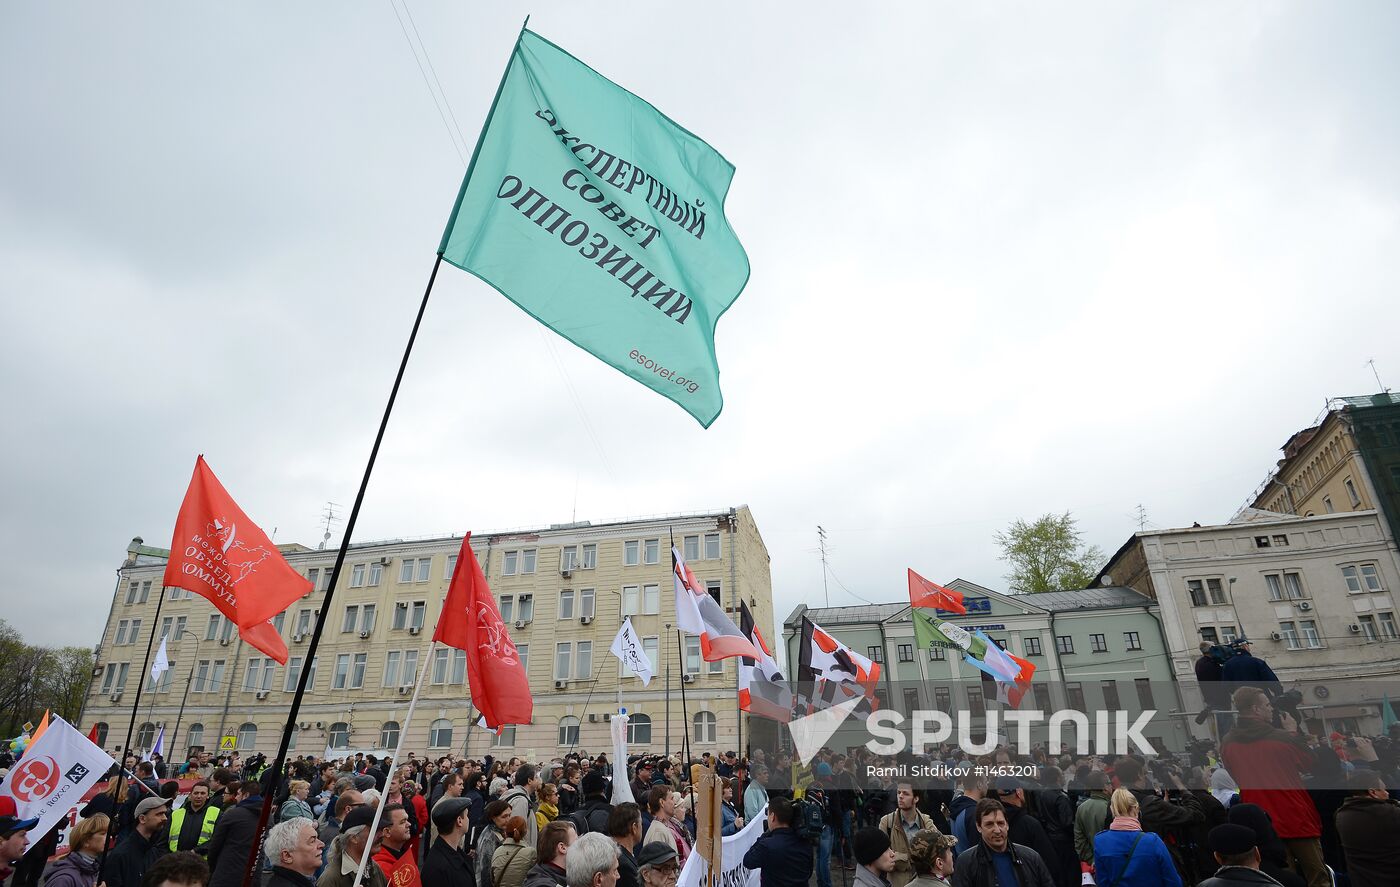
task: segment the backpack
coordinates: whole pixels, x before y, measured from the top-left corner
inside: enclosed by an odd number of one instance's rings
[[[826,818],[824,804],[819,798],[815,798],[810,795],[806,798],[795,802],[794,828],[801,837],[812,843],[819,842],[826,824]]]

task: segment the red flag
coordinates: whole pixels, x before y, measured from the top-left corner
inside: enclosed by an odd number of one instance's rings
[[[98,729],[98,725],[94,722],[87,739],[95,745],[97,745],[99,736]]]
[[[1034,663],[1010,653],[1006,651],[1006,655],[1021,666],[1020,670],[1013,684],[1007,685],[998,681],[999,691],[1005,691],[1006,701],[1012,708],[1019,708],[1025,693],[1030,689],[1036,668]]]
[[[961,592],[945,588],[922,577],[910,568],[908,572],[908,584],[910,600],[913,607],[932,608],[962,614],[966,613]]]
[[[163,582],[166,587],[178,587],[203,596],[245,633],[286,609],[290,603],[313,589],[310,582],[295,571],[261,530],[239,508],[200,456],[178,517]]]
[[[528,724],[532,717],[533,702],[526,673],[470,544],[469,532],[463,540],[445,602],[433,639],[466,652],[467,675],[472,701],[491,730],[506,724]]]
[[[289,654],[288,648],[271,620],[245,629],[240,629],[240,635],[243,640],[284,666],[287,662]]]

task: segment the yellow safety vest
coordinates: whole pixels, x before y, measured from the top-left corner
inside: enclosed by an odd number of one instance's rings
[[[202,846],[208,843],[213,834],[216,822],[222,810],[211,803],[207,803],[202,813],[203,820],[198,841],[196,846]],[[170,821],[169,846],[171,852],[177,851],[178,843],[187,809],[182,806],[174,811]]]

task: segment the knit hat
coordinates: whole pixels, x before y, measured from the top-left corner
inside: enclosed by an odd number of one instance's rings
[[[819,762],[814,769],[814,772],[817,777],[826,778],[832,776],[832,768],[827,762]]]
[[[601,794],[606,792],[606,780],[602,774],[595,770],[591,770],[583,776],[581,783],[582,790],[584,795]]]
[[[891,844],[889,836],[879,829],[868,827],[857,830],[851,838],[855,861],[862,865],[869,865],[890,849]]]
[[[1234,823],[1227,823],[1215,827],[1208,833],[1208,846],[1211,851],[1227,857],[1245,853],[1257,845],[1257,838],[1254,830],[1246,826]]]

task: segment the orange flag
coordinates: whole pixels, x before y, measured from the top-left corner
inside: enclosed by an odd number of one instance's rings
[[[950,612],[965,614],[966,610],[961,592],[946,588],[924,578],[910,568],[908,572],[908,584],[911,606],[915,607],[934,608]]]
[[[494,730],[505,724],[528,724],[532,716],[533,702],[525,670],[500,614],[480,566],[470,546],[470,533],[463,540],[449,589],[433,640],[465,651],[468,683],[472,701],[481,714],[488,729]]]
[[[310,581],[296,572],[262,531],[243,513],[200,456],[178,517],[163,582],[165,586],[182,588],[204,597],[238,626],[246,640],[250,632],[262,636],[262,625],[312,588]]]

